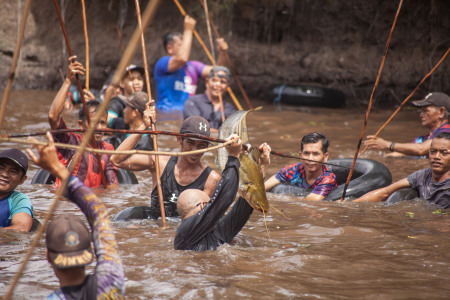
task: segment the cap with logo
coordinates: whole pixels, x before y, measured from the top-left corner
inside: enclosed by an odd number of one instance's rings
[[[202,135],[200,136],[210,137],[210,125],[208,121],[204,118],[200,116],[191,116],[184,120],[182,124],[180,129],[180,133],[193,134]],[[201,140],[199,139],[191,138],[189,139],[196,140]]]
[[[12,161],[20,167],[24,172],[24,174],[26,174],[28,166],[28,158],[21,150],[14,148],[10,148],[12,149],[7,149],[0,152],[0,158],[6,158]]]
[[[143,92],[136,92],[126,99],[126,104],[132,108],[137,109],[142,113],[145,111],[147,102],[148,102],[148,97],[147,93]]]
[[[46,232],[46,242],[49,256],[52,263],[57,269],[64,269],[83,266],[87,265],[93,260],[93,256],[91,248],[91,235],[88,229],[79,217],[72,215],[59,215],[49,225]]]
[[[443,93],[439,92],[432,92],[434,93],[429,93],[424,99],[412,102],[415,106],[419,106],[420,107],[429,105],[433,105],[437,107],[445,107],[447,111],[450,111],[450,97],[447,95]]]

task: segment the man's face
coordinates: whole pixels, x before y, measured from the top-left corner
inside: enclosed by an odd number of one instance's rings
[[[123,112],[124,116],[124,123],[128,125],[131,124],[134,118],[134,113],[133,115],[134,110],[133,108],[128,105],[127,105],[124,110]]]
[[[433,105],[429,105],[420,108],[420,113],[419,117],[421,122],[421,126],[429,128],[431,129],[439,120],[439,118],[442,118],[441,114],[443,113],[441,109]]]
[[[222,71],[218,71],[220,72],[216,72],[215,76],[208,78],[207,82],[206,83],[206,88],[211,97],[217,98],[224,93],[229,85],[229,83],[227,79],[222,77],[227,75],[226,74],[226,73]]]
[[[433,173],[440,175],[444,174],[450,171],[450,141],[444,138],[434,138],[432,142],[429,153],[430,165]]]
[[[180,36],[175,36],[171,42],[167,45],[167,54],[171,56],[176,55],[180,49],[181,47],[182,41],[182,37]]]
[[[0,197],[4,197],[10,194],[17,186],[25,181],[26,177],[27,176],[23,176],[23,172],[22,168],[15,163],[9,159],[5,158],[0,158]]]
[[[97,124],[96,129],[106,129],[107,127],[107,113],[105,112],[99,120]],[[89,110],[89,115],[91,121],[95,118],[97,108],[95,107],[90,107]],[[81,122],[83,121],[79,120],[79,126],[84,129],[86,130],[90,127],[87,121]],[[102,139],[104,135],[104,133],[95,133],[94,136],[96,142],[100,142]]]
[[[209,143],[205,141],[201,141],[189,139],[181,139],[181,150],[182,152],[198,150],[206,149],[209,145]],[[199,163],[201,158],[202,157],[204,153],[200,153],[200,154],[189,155],[185,157],[189,163],[194,164]]]
[[[121,83],[121,87],[123,88],[125,92],[125,96],[128,97],[132,95],[134,93],[143,90],[144,82],[143,76],[142,75],[139,71],[135,70],[126,73]],[[130,72],[131,74],[131,79],[130,76]]]
[[[317,172],[322,169],[323,164],[322,163],[327,161],[328,157],[328,153],[323,154],[322,147],[322,142],[320,139],[318,142],[305,144],[303,146],[303,150],[299,154],[301,158],[317,161],[319,162],[306,161],[302,161],[305,167],[305,171],[311,173]]]

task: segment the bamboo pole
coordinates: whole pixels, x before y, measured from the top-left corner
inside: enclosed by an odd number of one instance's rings
[[[381,132],[390,122],[397,114],[403,107],[412,97],[416,92],[420,86],[424,83],[426,79],[432,75],[432,74],[442,62],[443,62],[450,52],[450,48],[448,48],[446,52],[443,56],[438,62],[432,69],[429,73],[425,75],[412,92],[401,104],[396,110],[389,118],[380,128],[374,135],[374,136],[378,136]],[[366,145],[361,154],[364,154],[365,152],[368,148]]]
[[[53,0],[57,13],[60,23],[61,29],[62,29],[66,44],[69,54],[69,56],[73,57],[73,54],[68,37],[59,7],[57,3],[57,0]],[[76,79],[78,88],[83,105],[83,107],[86,117],[87,123],[90,125],[91,122],[89,112],[88,112],[86,103],[83,90],[77,73],[76,75]],[[103,168],[101,162],[100,155],[96,155],[97,160],[101,177],[102,184],[105,189],[107,188],[106,180]],[[98,147],[94,137],[92,136],[91,140],[93,147]]]
[[[211,54],[204,43],[197,31],[194,29],[193,33],[199,43],[211,62],[212,63],[213,62],[213,58]],[[238,109],[239,110],[243,110],[243,109],[233,92],[229,86],[227,90],[234,103]],[[186,13],[181,5],[178,0],[173,0],[180,12],[183,16],[186,16]]]
[[[151,89],[148,68],[145,43],[144,36],[144,31],[142,27],[141,15],[139,3],[139,0],[135,0],[136,9],[138,21],[138,24],[141,30],[141,43],[143,59],[144,67],[148,98],[150,106],[156,104],[151,101]],[[163,195],[161,181],[161,177],[160,179],[161,174],[159,158],[155,158],[155,171],[157,175],[156,180],[157,186],[156,184],[158,194],[161,213],[162,223],[163,227],[166,227],[166,220]],[[157,137],[156,135],[153,135],[153,145],[155,152],[158,152]],[[154,121],[151,121],[151,130],[155,131],[156,129]]]
[[[9,300],[19,279],[22,274],[31,255],[42,235],[53,212],[56,208],[57,203],[63,192],[67,184],[68,179],[63,180],[61,186],[57,192],[56,198],[49,210],[49,211],[41,226],[36,233],[29,249],[25,256],[22,264],[14,277],[4,298],[5,300]],[[126,65],[128,65],[135,51],[139,37],[140,29],[136,28],[132,38],[119,64],[116,72],[113,78],[113,82],[117,84],[120,79],[120,75],[124,72]],[[100,115],[105,112],[112,95],[112,91],[110,91],[106,94],[104,102],[100,106],[95,118],[84,138],[79,150],[75,156],[75,160],[81,156],[82,150],[86,148],[87,142],[92,135],[96,124]],[[161,0],[151,0],[148,4],[144,13],[143,22],[143,29],[147,26],[153,18],[159,4]],[[78,163],[76,162],[70,166],[74,166]]]
[[[85,66],[86,70],[85,77],[85,87],[89,92],[89,76],[90,72],[89,59],[89,43],[87,27],[87,23],[85,7],[85,1],[81,0],[82,5],[83,25],[85,41],[85,54],[86,58],[85,59]]]
[[[384,54],[382,59],[376,80],[371,94],[369,103],[365,118],[359,139],[356,149],[352,165],[344,187],[342,196],[340,201],[344,201],[349,182],[350,182],[353,172],[358,155],[364,135],[367,123],[373,100],[374,93],[378,85],[384,65],[389,47],[390,41],[402,6],[404,0],[400,0],[398,8],[391,29],[388,39],[386,43]]]
[[[22,16],[21,22],[18,34],[18,36],[10,69],[8,76],[8,78],[3,96],[3,98],[0,110],[0,127],[1,129],[4,118],[5,112],[9,97],[12,86],[13,81],[15,77],[15,72],[17,65],[18,59],[20,54],[20,50],[24,35],[25,28],[30,6],[31,0],[26,0],[23,11]]]
[[[225,52],[224,54],[228,65],[229,66],[235,80],[249,108],[249,109],[253,109],[253,106],[252,106],[248,97],[244,89],[235,69],[227,52]],[[222,37],[218,31],[216,26],[212,19],[211,15],[209,15],[209,20],[214,31],[218,39]],[[204,5],[202,1],[203,0],[200,0],[200,4]]]

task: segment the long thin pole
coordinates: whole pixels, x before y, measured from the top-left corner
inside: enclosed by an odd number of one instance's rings
[[[59,7],[57,1],[58,0],[53,0],[57,13],[66,43],[67,48],[69,53],[69,56],[73,56],[73,54],[68,37]],[[89,125],[91,122],[84,95],[80,80],[79,81],[78,74],[77,73],[76,78],[78,88],[81,98],[83,104],[83,108],[86,116],[86,120]],[[107,187],[105,175],[103,169],[101,162],[100,155],[96,155],[97,160],[102,183],[105,189]],[[97,144],[93,136],[92,136],[91,140],[93,147],[97,148]]]
[[[193,33],[199,43],[211,62],[212,63],[213,62],[213,58],[211,54],[201,38],[197,31],[194,29]],[[230,96],[238,109],[239,110],[243,110],[243,109],[233,92],[229,86],[227,90]],[[186,13],[181,5],[178,0],[173,0],[180,12],[183,16],[186,16]]]
[[[390,122],[397,114],[403,107],[412,97],[416,92],[420,86],[424,83],[426,79],[430,77],[432,74],[442,62],[443,62],[450,52],[450,48],[449,48],[444,55],[428,74],[425,75],[412,92],[401,104],[396,110],[390,117],[381,127],[374,135],[374,136],[378,136],[381,132]],[[364,154],[368,147],[366,145],[361,154]]]
[[[20,54],[20,50],[24,35],[25,28],[31,1],[32,0],[26,0],[23,11],[22,16],[21,22],[18,34],[18,36],[10,69],[7,82],[3,96],[0,112],[0,127],[1,129],[4,118],[5,112],[9,97],[12,86],[13,81],[15,77],[15,72],[17,65],[18,59]]]
[[[349,182],[350,182],[353,172],[358,155],[364,135],[370,111],[372,106],[374,93],[378,85],[384,65],[389,47],[390,41],[402,6],[403,0],[400,0],[399,4],[391,30],[386,44],[384,54],[380,66],[376,80],[371,94],[369,103],[364,122],[359,139],[351,168],[344,187],[342,196],[340,201],[344,201]]]
[[[22,264],[11,282],[8,292],[5,294],[4,299],[9,300],[17,283],[20,278],[33,251],[40,239],[44,231],[51,216],[56,208],[58,201],[67,185],[69,177],[62,181],[61,187],[58,189],[56,198],[49,210],[49,211],[40,228],[38,229],[29,249],[25,256]],[[106,93],[104,101],[100,106],[94,119],[80,146],[82,148],[75,154],[75,163],[70,166],[74,168],[77,162],[87,145],[88,141],[92,136],[99,117],[105,112],[106,112],[107,106],[112,97],[112,90]],[[136,28],[133,36],[118,66],[115,74],[113,78],[113,83],[118,84],[121,75],[124,71],[136,49],[139,37],[140,29]],[[151,0],[147,6],[143,16],[143,29],[147,26],[153,18],[161,0]],[[73,170],[69,170],[70,174]]]
[[[250,109],[254,109],[253,108],[247,95],[244,89],[235,69],[227,52],[225,52],[224,54],[228,65],[230,68],[233,75],[233,77],[236,81],[241,92],[249,108]],[[209,20],[214,31],[217,37],[217,38],[221,38],[221,36],[217,29],[217,28],[214,23],[210,14],[209,15]],[[200,3],[204,6],[203,2],[204,1],[200,0]]]
[[[83,25],[85,41],[85,57],[86,55],[85,62],[85,66],[86,70],[85,77],[85,87],[89,92],[89,76],[90,72],[89,59],[89,41],[87,27],[87,23],[85,5],[85,1],[81,0],[82,5]]]
[[[148,99],[150,104],[153,105],[155,104],[151,102],[151,91],[147,60],[145,43],[144,36],[144,32],[142,26],[141,15],[139,3],[139,0],[135,0],[136,9],[138,21],[139,26],[141,30],[141,43],[143,59],[145,73],[145,77],[147,89]],[[159,157],[155,157],[155,165],[157,189],[158,194],[161,213],[162,223],[163,227],[166,227],[166,220],[164,204],[163,193],[162,191],[160,166]],[[153,143],[154,151],[158,153],[157,136],[153,135]],[[151,130],[155,132],[156,128],[154,122],[151,122]]]

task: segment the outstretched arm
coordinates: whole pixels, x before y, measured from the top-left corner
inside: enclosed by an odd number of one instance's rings
[[[76,74],[80,74],[83,75],[85,71],[84,66],[80,63],[75,61],[76,57],[77,56],[73,56],[69,58],[69,64],[66,78],[62,86],[55,97],[50,108],[48,116],[49,124],[52,129],[57,129],[60,123],[61,114],[64,108],[65,102],[71,83],[75,78]]]
[[[367,201],[378,202],[387,200],[387,199],[391,194],[400,189],[410,187],[410,184],[406,178],[404,178],[386,187],[375,190],[370,192],[359,198],[354,200],[353,202],[362,202]]]
[[[270,191],[273,187],[279,184],[280,182],[276,177],[274,174],[273,176],[269,178],[269,179],[265,181],[264,186],[265,184],[265,189],[266,191]]]
[[[385,151],[389,151],[389,150],[404,154],[406,155],[419,156],[427,155],[429,151],[431,144],[431,140],[428,140],[423,143],[394,143],[372,135],[368,135],[363,145],[367,145],[371,149],[381,150]]]
[[[180,48],[172,55],[169,61],[168,68],[168,72],[173,72],[179,69],[186,64],[189,59],[191,51],[192,43],[193,32],[196,24],[196,20],[191,17],[186,15],[184,21],[184,29]]]

